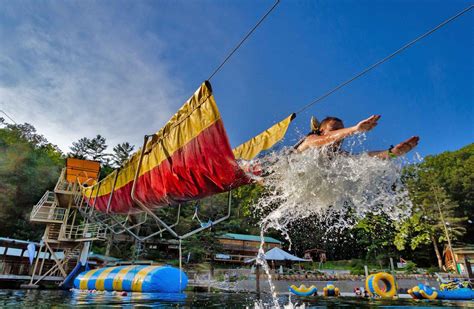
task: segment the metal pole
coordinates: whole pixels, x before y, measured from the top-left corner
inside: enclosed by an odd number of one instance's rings
[[[37,254],[35,263],[31,277],[30,284],[30,286],[33,282],[35,273],[36,273],[37,268],[41,253],[43,247],[43,243],[41,241],[40,243],[40,247],[38,251],[37,250]]]
[[[396,277],[395,269],[394,264],[393,258],[392,257],[388,258],[390,259],[391,272],[394,279],[395,283],[396,294],[398,295],[398,287],[399,287]]]
[[[259,296],[260,294],[260,266],[257,262],[256,264],[256,291]]]
[[[91,192],[89,196],[89,198],[86,202],[86,207],[85,211],[87,214],[88,210],[87,207],[90,207],[90,201],[92,197],[94,189],[95,186],[91,186]],[[90,210],[89,211],[90,213]]]
[[[449,250],[451,251],[452,256],[454,264],[455,271],[456,273],[460,273],[458,270],[456,257],[454,252],[452,246],[448,230],[440,204],[438,198],[437,193],[434,187],[432,187],[432,190],[434,194],[436,204],[438,208],[440,214],[440,218],[443,224],[444,229],[445,233],[448,243]]]
[[[182,241],[183,240],[179,239],[179,271],[180,269],[179,278],[179,289],[181,289],[182,283]]]
[[[107,205],[106,209],[106,213],[109,213],[112,199],[113,197],[116,184],[118,178],[119,172],[120,169],[117,169],[116,172],[114,179],[113,185],[111,191]]]
[[[90,213],[91,215],[94,212],[96,203],[97,201],[98,196],[99,192],[102,182],[99,182],[98,185],[96,196],[95,196],[93,204],[91,208]]]

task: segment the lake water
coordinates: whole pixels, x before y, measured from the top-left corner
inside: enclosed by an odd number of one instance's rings
[[[45,290],[0,290],[0,307],[22,308],[48,308],[52,306],[63,307],[76,307],[99,308],[109,307],[126,308],[242,308],[248,307],[254,309],[257,298],[255,294],[241,293],[197,293],[189,292],[182,294],[131,293],[126,296],[120,296],[109,293],[101,294],[91,294],[75,291]],[[474,302],[430,301],[417,301],[409,299],[387,300],[377,300],[359,299],[350,297],[328,298],[318,297],[296,299],[292,296],[292,302],[300,304],[304,302],[307,308],[377,308],[442,307],[474,307]],[[288,295],[279,296],[279,302],[282,306],[288,303]],[[271,304],[271,297],[262,297],[264,303]]]

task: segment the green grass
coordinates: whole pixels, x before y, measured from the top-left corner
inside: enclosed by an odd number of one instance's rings
[[[380,266],[376,264],[359,259],[351,259],[353,260],[348,260],[328,261],[323,264],[321,270],[345,270],[349,271],[354,275],[364,275],[365,273],[364,269],[364,265],[368,265],[369,271],[380,270]],[[320,263],[316,262],[306,263],[302,264],[303,268],[307,270],[319,270]]]

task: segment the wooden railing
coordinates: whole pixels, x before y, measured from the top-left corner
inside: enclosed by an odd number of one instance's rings
[[[58,207],[55,197],[54,192],[46,191],[45,193],[38,203],[34,206],[32,211],[30,215],[30,221],[43,222],[55,222],[59,223],[63,221],[65,215],[66,209]]]
[[[68,239],[77,241],[100,240],[106,240],[106,229],[101,224],[95,223],[86,223],[84,224],[76,225],[70,226],[72,225],[67,225],[65,231],[65,235],[62,237],[67,237],[64,239]]]
[[[54,191],[56,192],[60,191],[69,192],[74,192],[78,190],[78,185],[76,182],[72,183],[68,182],[66,178],[66,168],[63,168],[56,184]]]

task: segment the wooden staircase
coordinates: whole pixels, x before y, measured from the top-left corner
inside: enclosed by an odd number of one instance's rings
[[[74,260],[78,260],[83,249],[87,250],[88,246],[87,244],[93,241],[101,241],[106,240],[107,234],[107,228],[98,222],[92,222],[77,209],[83,207],[84,199],[77,197],[82,197],[80,186],[78,182],[72,180],[77,180],[81,177],[86,177],[81,174],[81,166],[86,166],[89,173],[95,165],[99,166],[97,162],[73,159],[71,159],[72,164],[69,166],[70,159],[69,158],[67,167],[63,169],[54,189],[54,191],[47,191],[33,208],[30,217],[30,222],[40,224],[45,224],[45,230],[42,240],[42,245],[37,254],[29,286],[37,286],[46,276],[57,275],[66,278],[70,269],[68,269],[69,264]],[[49,254],[56,264],[52,267],[43,271],[44,258],[45,254],[40,257],[42,251]],[[98,174],[98,168],[95,172],[95,178]]]
[[[38,203],[34,206],[32,211],[30,215],[30,221],[33,222],[52,223],[56,223],[61,224],[64,220],[65,214],[67,209],[58,206],[58,202],[56,200],[54,192],[46,191],[45,193]]]

